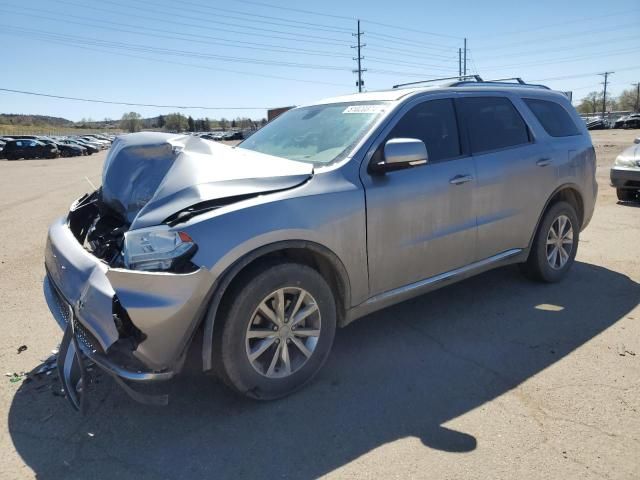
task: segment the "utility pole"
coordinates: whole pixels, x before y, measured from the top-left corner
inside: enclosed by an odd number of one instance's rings
[[[356,83],[358,88],[358,92],[362,92],[362,88],[364,84],[362,77],[362,73],[366,71],[366,69],[362,69],[361,62],[364,58],[361,54],[361,49],[367,45],[365,44],[361,44],[361,37],[365,33],[360,31],[360,21],[358,18],[357,23],[357,33],[351,35],[357,37],[357,46],[351,46],[351,48],[357,48],[357,57],[354,57],[353,60],[357,60],[357,70],[353,70],[353,73],[358,73],[358,79]]]
[[[463,67],[463,73],[466,77],[467,73],[467,38],[464,38],[464,48]]]
[[[604,121],[604,119],[606,111],[606,97],[607,91],[608,77],[611,73],[612,74],[616,72],[605,72],[600,74],[598,74],[604,76],[604,81],[603,83],[604,87],[603,91],[602,112],[602,117]]]
[[[636,83],[631,85],[636,87],[636,97],[635,108],[635,112],[640,112],[640,82]]]
[[[459,73],[459,79],[461,79],[462,75],[462,50],[460,47],[458,50],[458,57],[459,63],[458,61]]]

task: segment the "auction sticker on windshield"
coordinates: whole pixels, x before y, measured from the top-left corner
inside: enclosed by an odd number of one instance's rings
[[[385,105],[353,105],[348,107],[341,113],[359,113],[374,114],[383,112],[385,109]]]

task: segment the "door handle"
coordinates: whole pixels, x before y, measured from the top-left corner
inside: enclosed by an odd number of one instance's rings
[[[540,158],[536,163],[537,166],[543,167],[547,166],[551,164],[551,159],[549,158]]]
[[[457,175],[450,179],[450,184],[457,185],[463,184],[469,182],[473,180],[473,176],[466,174],[468,175]]]

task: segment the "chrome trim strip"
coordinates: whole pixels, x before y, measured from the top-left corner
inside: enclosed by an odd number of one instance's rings
[[[373,297],[364,302],[361,306],[371,305],[379,302],[383,302],[388,299],[399,296],[417,289],[438,283],[469,272],[478,269],[485,267],[493,263],[499,262],[522,252],[522,249],[512,249],[496,255],[444,273],[410,284],[391,290],[384,292]]]

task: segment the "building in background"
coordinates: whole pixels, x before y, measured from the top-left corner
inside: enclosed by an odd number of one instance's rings
[[[271,121],[283,113],[295,107],[293,106],[290,106],[286,107],[281,107],[270,109],[267,112],[267,121]]]

